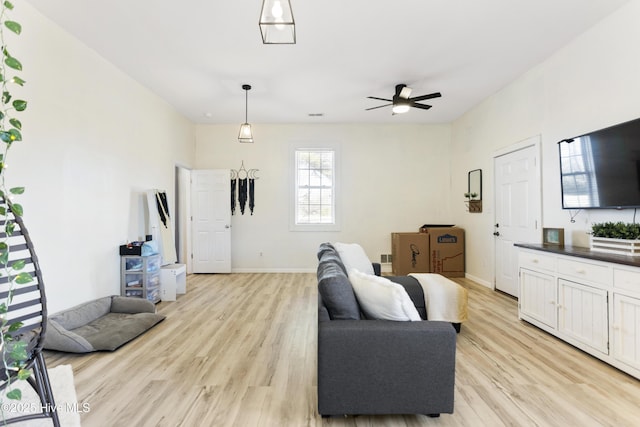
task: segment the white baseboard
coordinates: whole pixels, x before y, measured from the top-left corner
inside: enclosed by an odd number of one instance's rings
[[[494,290],[494,284],[485,280],[479,278],[475,276],[465,273],[465,278],[466,278],[475,282],[481,285],[490,289]]]

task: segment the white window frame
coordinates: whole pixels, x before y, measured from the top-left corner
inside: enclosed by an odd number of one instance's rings
[[[320,144],[292,144],[290,148],[290,204],[289,227],[290,231],[310,231],[314,232],[325,231],[340,231],[341,214],[340,213],[340,185],[341,175],[339,146],[335,144],[324,143]],[[334,223],[328,223],[300,224],[296,223],[297,211],[297,198],[298,178],[296,158],[296,153],[300,151],[332,151],[334,155],[333,186],[333,197]]]

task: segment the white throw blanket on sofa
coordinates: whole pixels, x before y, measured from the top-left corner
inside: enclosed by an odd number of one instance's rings
[[[439,274],[433,273],[410,273],[409,275],[415,278],[422,286],[425,298],[425,304],[428,320],[439,320],[454,323],[460,323],[467,320],[468,313],[467,308],[467,290],[451,280]]]

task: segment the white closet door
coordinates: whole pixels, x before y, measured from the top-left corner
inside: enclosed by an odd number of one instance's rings
[[[231,240],[230,169],[218,169],[216,170],[193,170],[191,175],[192,227],[193,257],[193,273],[231,273],[231,251],[230,244]]]
[[[518,293],[518,271],[517,248],[512,244],[517,243],[538,243],[541,239],[541,231],[539,227],[541,214],[540,169],[538,158],[538,148],[535,144],[494,158],[495,194],[495,281],[496,289],[517,297]],[[536,141],[532,138],[532,145]]]

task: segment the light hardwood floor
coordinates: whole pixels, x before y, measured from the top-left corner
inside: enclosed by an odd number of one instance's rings
[[[419,415],[393,416],[368,416],[322,419],[316,410],[316,274],[230,274],[226,275],[191,275],[188,279],[188,293],[174,302],[159,303],[158,310],[168,318],[141,337],[114,352],[80,355],[46,352],[48,368],[61,364],[72,364],[79,402],[88,404],[91,410],[81,415],[83,426],[348,426],[640,426],[640,382],[526,323],[518,321],[516,300],[465,279],[454,279],[469,290],[470,320],[463,325],[457,344],[455,412],[434,419]]]

